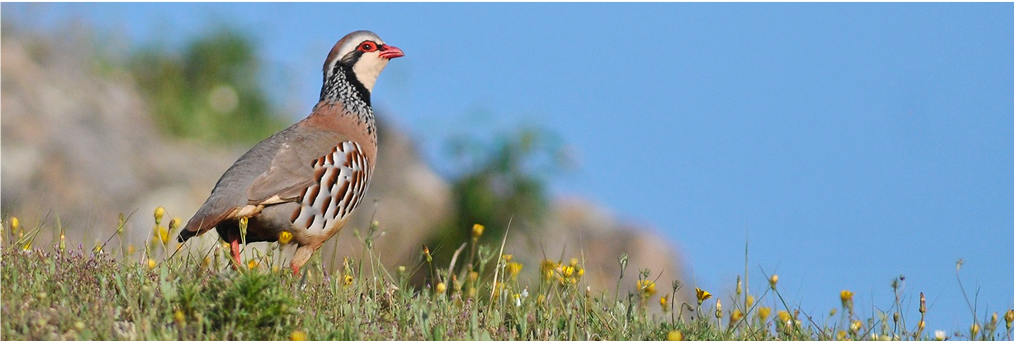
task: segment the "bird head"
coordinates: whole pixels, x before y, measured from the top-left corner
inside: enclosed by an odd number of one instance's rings
[[[334,46],[325,62],[323,71],[326,80],[342,68],[352,71],[355,77],[367,90],[371,92],[377,78],[390,59],[404,56],[403,50],[387,44],[373,32],[362,30],[350,33],[337,42]]]

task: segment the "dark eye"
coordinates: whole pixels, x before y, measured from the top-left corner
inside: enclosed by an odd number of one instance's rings
[[[368,41],[361,43],[359,47],[359,50],[365,52],[372,52],[377,50],[377,46],[374,42]]]

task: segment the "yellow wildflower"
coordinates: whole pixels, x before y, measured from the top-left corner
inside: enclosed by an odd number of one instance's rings
[[[644,295],[649,297],[653,295],[656,291],[655,284],[653,280],[644,279],[646,280],[640,280],[636,283],[638,291],[639,291]]]
[[[169,223],[169,229],[170,231],[174,231],[180,227],[181,223],[182,223],[181,218],[177,217],[172,219],[171,219]]]
[[[513,256],[510,254],[504,254],[502,257],[502,258],[506,264],[506,262],[510,262],[513,260]]]
[[[777,274],[773,274],[769,279],[770,288],[775,289],[779,278]]]
[[[782,321],[787,323],[791,320],[791,316],[788,311],[783,310],[779,310],[777,314],[778,319]]]
[[[10,221],[10,225],[12,233],[12,234],[17,232],[20,226],[20,223],[17,217],[11,217],[9,221]]]
[[[291,232],[285,231],[283,231],[279,233],[278,239],[278,243],[282,245],[287,245],[292,240],[293,236]]]
[[[696,297],[698,301],[698,306],[702,305],[704,301],[705,301],[711,297],[712,295],[708,292],[699,288],[695,288],[696,290]]]
[[[851,291],[847,290],[842,290],[840,294],[840,298],[842,303],[842,306],[846,308],[851,308],[852,306],[853,294]]]
[[[1005,320],[1007,329],[1012,329],[1012,324],[1014,324],[1014,309],[1009,309],[1005,314],[1004,320]]]
[[[156,225],[160,225],[162,219],[165,213],[165,209],[161,206],[158,206],[154,211],[154,216]]]
[[[844,341],[846,336],[846,332],[843,330],[839,330],[836,334],[836,340]]]
[[[345,274],[343,277],[343,285],[347,287],[352,285],[354,282],[354,280],[351,274]]]
[[[260,263],[255,260],[250,260],[248,263],[248,268],[252,270],[253,269],[257,268],[259,264]]]
[[[661,297],[659,301],[661,308],[663,312],[668,312],[669,308],[668,302],[669,298],[669,294],[668,294],[661,296]]]
[[[746,305],[747,309],[748,309],[753,306],[755,299],[753,295],[747,295],[746,300]]]
[[[575,267],[576,268],[579,263],[579,260],[575,257],[570,259],[569,264],[571,267]]]
[[[851,322],[850,327],[850,328],[853,332],[857,332],[862,328],[863,324],[861,320],[855,320]]]
[[[472,237],[475,241],[476,240],[480,238],[484,231],[484,226],[480,224],[474,224],[472,228]]]
[[[470,271],[468,277],[469,275],[468,280],[471,282],[476,282],[478,279],[478,273],[475,271]]]
[[[154,269],[157,265],[156,261],[152,259],[148,259],[147,266],[148,264],[149,269]]]
[[[441,282],[436,285],[436,290],[437,294],[443,294],[446,290],[446,284],[442,282]]]
[[[575,268],[571,266],[563,266],[561,269],[561,275],[565,278],[569,278],[574,274],[575,270]],[[640,288],[640,283],[639,286]]]
[[[772,308],[768,307],[765,306],[763,307],[758,308],[758,312],[757,315],[762,321],[766,321],[768,316],[770,315],[771,309]]]
[[[684,338],[683,333],[677,330],[673,330],[668,333],[667,337],[667,341],[682,341]]]
[[[159,228],[158,235],[159,240],[160,240],[163,245],[167,245],[169,240],[169,233],[168,229],[164,228]]]
[[[733,311],[730,315],[730,326],[735,324],[739,321],[744,317],[744,313],[739,309],[738,308],[733,310]]]
[[[978,333],[980,329],[980,325],[977,323],[973,323],[971,327],[970,328],[970,335],[973,340]]]
[[[509,262],[506,266],[507,273],[510,275],[511,279],[516,279],[518,274],[519,274],[523,267],[523,264],[515,262]]]
[[[304,332],[300,331],[296,330],[298,331],[293,331],[290,335],[290,341],[306,341],[307,339],[307,334]]]

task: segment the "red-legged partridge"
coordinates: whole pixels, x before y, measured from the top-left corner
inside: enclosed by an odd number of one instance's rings
[[[206,201],[177,237],[180,242],[215,228],[223,240],[231,244],[231,255],[239,265],[240,219],[247,218],[246,242],[275,242],[283,232],[291,233],[292,240],[298,247],[290,263],[295,274],[319,247],[341,229],[366,192],[376,162],[377,150],[377,132],[370,97],[375,81],[390,59],[404,56],[399,48],[385,44],[374,32],[356,31],[345,36],[333,46],[323,66],[324,79],[319,101],[308,117],[262,141],[241,157],[222,175]]]

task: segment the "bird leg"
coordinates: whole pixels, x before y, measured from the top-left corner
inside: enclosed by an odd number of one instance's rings
[[[294,275],[298,276],[300,268],[309,260],[316,248],[308,245],[300,245],[297,249],[292,259],[291,263],[291,267]]]
[[[231,255],[234,261],[233,265],[234,269],[239,269],[241,264],[239,239],[233,239],[230,244],[231,248]]]

